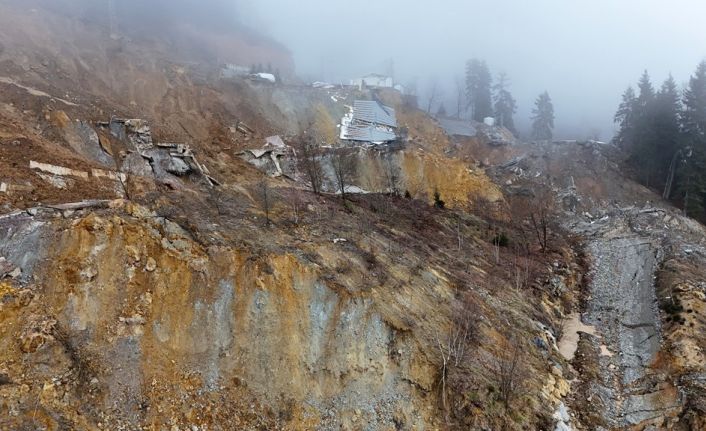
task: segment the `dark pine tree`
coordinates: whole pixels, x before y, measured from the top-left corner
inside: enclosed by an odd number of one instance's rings
[[[632,87],[628,87],[622,96],[622,100],[615,115],[614,119],[615,123],[619,125],[619,130],[613,142],[626,151],[630,151],[634,143],[636,115],[636,108],[637,98]]]
[[[472,114],[472,119],[481,123],[485,118],[493,115],[492,96],[492,77],[485,61],[478,59],[472,59],[467,62],[466,71],[466,89],[468,101]]]
[[[691,156],[686,158],[684,165],[677,171],[677,191],[683,202],[685,214],[704,221],[706,217],[706,115],[706,60],[699,64],[695,73],[691,78],[683,97],[682,128],[684,139],[685,153]]]
[[[513,116],[516,113],[517,105],[516,101],[508,90],[509,84],[506,74],[502,73],[498,76],[498,81],[495,87],[495,102],[494,106],[495,116],[500,126],[506,128],[516,135],[516,131],[514,123]]]
[[[664,82],[656,96],[654,103],[653,118],[652,126],[654,130],[653,134],[654,138],[653,149],[655,156],[651,165],[654,185],[662,191],[669,176],[670,163],[676,153],[682,148],[682,137],[680,127],[681,98],[676,83],[671,75]]]
[[[648,187],[653,186],[653,178],[655,177],[657,152],[656,148],[655,109],[656,94],[647,71],[644,71],[638,83],[639,94],[636,100],[634,112],[635,127],[632,146],[629,149],[629,164],[634,168],[638,175],[641,182]]]
[[[548,92],[545,92],[540,95],[535,102],[535,107],[532,111],[532,138],[536,140],[551,140],[553,136],[554,120],[554,110],[552,102]]]

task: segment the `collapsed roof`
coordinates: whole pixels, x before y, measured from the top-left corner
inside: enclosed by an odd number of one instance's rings
[[[397,127],[397,123],[396,119],[395,110],[380,103],[375,101],[365,101],[359,100],[354,102],[354,120],[356,120],[372,124],[377,124],[395,128]]]
[[[439,118],[438,121],[441,128],[450,136],[455,136],[472,137],[476,136],[477,132],[476,128],[472,125],[470,121],[446,118]]]
[[[376,101],[369,101],[357,100],[349,113],[343,119],[341,125],[341,139],[347,140],[380,143],[394,141],[397,137],[396,131],[397,125],[395,110]]]

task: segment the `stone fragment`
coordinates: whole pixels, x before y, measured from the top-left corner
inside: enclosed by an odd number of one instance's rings
[[[154,272],[156,269],[157,268],[157,264],[154,258],[148,256],[147,261],[145,266],[145,270],[149,272]]]

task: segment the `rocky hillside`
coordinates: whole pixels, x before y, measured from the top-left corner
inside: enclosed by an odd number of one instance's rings
[[[374,95],[395,108],[406,138],[386,147],[360,146],[344,149],[353,169],[347,200],[335,193],[336,124],[354,99],[374,97],[351,89],[320,89],[223,77],[220,61],[189,58],[190,50],[145,33],[115,38],[101,21],[77,19],[64,8],[0,2],[0,429],[156,430],[305,429],[397,430],[462,429],[494,430],[699,429],[704,427],[703,287],[703,227],[680,216],[648,191],[622,178],[609,149],[592,143],[490,145],[481,139],[452,139],[432,120],[393,92]],[[315,142],[323,177],[321,194],[312,192],[302,161],[301,143]],[[260,54],[272,51],[273,63],[287,54],[258,38],[236,38]],[[281,136],[285,147],[265,147],[265,137]],[[220,41],[197,40],[218,53]]]

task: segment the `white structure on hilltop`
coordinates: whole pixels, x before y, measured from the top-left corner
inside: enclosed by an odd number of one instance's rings
[[[372,88],[394,88],[394,82],[393,78],[388,76],[377,74],[370,74],[360,78],[354,79],[350,81],[350,85],[359,87],[361,89],[365,87]]]

